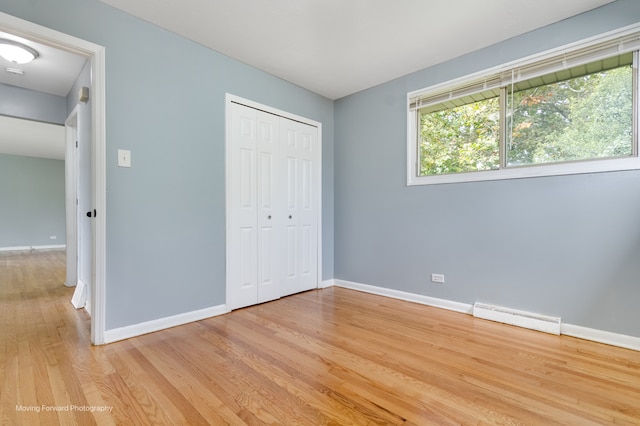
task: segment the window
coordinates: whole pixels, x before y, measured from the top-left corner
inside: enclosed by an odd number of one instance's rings
[[[500,104],[498,96],[487,99],[445,109],[432,110],[425,108],[418,111],[419,121],[418,138],[419,166],[419,174],[422,176],[498,169],[500,165],[499,151],[500,129]]]
[[[636,30],[617,34],[531,58],[408,95],[409,140],[408,185],[502,179],[621,170],[640,169],[637,134],[637,67],[640,33]]]

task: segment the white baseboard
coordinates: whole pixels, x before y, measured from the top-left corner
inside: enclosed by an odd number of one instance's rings
[[[445,309],[468,314],[472,314],[473,310],[473,305],[436,298],[397,290],[346,281],[335,279],[335,286],[347,288],[407,301],[418,303],[426,305]]]
[[[225,304],[221,305],[133,325],[105,331],[105,343],[110,343],[173,327],[228,313],[230,311]],[[473,311],[473,305],[396,290],[336,279],[326,280],[321,283],[321,288],[327,288],[333,286],[341,287],[364,292],[426,305],[472,315]],[[605,344],[640,351],[640,337],[636,337],[569,324],[561,323],[561,334]],[[88,300],[85,308],[89,308]]]
[[[329,279],[331,280],[325,280],[321,282],[318,288],[326,288],[331,287],[335,285],[335,280],[333,279]]]
[[[106,344],[162,330],[216,316],[228,313],[230,311],[225,304],[221,305],[167,317],[132,325],[104,331],[104,343]]]
[[[66,245],[40,245],[38,246],[24,246],[4,247],[0,247],[0,252],[9,251],[24,251],[41,250],[64,249],[66,249]]]
[[[561,326],[561,334],[578,338],[597,342],[629,349],[640,351],[640,337],[635,337],[601,330],[563,323]]]
[[[417,303],[473,315],[473,305],[441,299],[396,290],[335,279],[334,282],[335,286],[341,287]],[[636,337],[595,329],[564,323],[561,324],[560,334],[633,350],[640,351],[640,337]]]

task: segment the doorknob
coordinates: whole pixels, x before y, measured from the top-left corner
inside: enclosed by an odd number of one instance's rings
[[[272,217],[271,215],[268,215],[267,218],[268,219],[270,220]]]
[[[292,219],[292,215],[289,215],[288,218],[291,219]]]
[[[96,217],[96,211],[94,208],[93,211],[90,211],[86,213],[86,216],[90,218],[92,217]]]

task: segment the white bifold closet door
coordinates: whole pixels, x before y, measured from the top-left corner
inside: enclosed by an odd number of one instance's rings
[[[226,144],[229,151],[227,169],[228,186],[227,209],[228,302],[233,309],[273,300],[286,295],[318,287],[318,216],[320,189],[320,154],[318,132],[316,127],[232,102],[230,141]]]

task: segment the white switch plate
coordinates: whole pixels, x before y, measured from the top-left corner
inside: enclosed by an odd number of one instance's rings
[[[131,151],[128,150],[118,149],[118,166],[121,167],[131,167]]]

